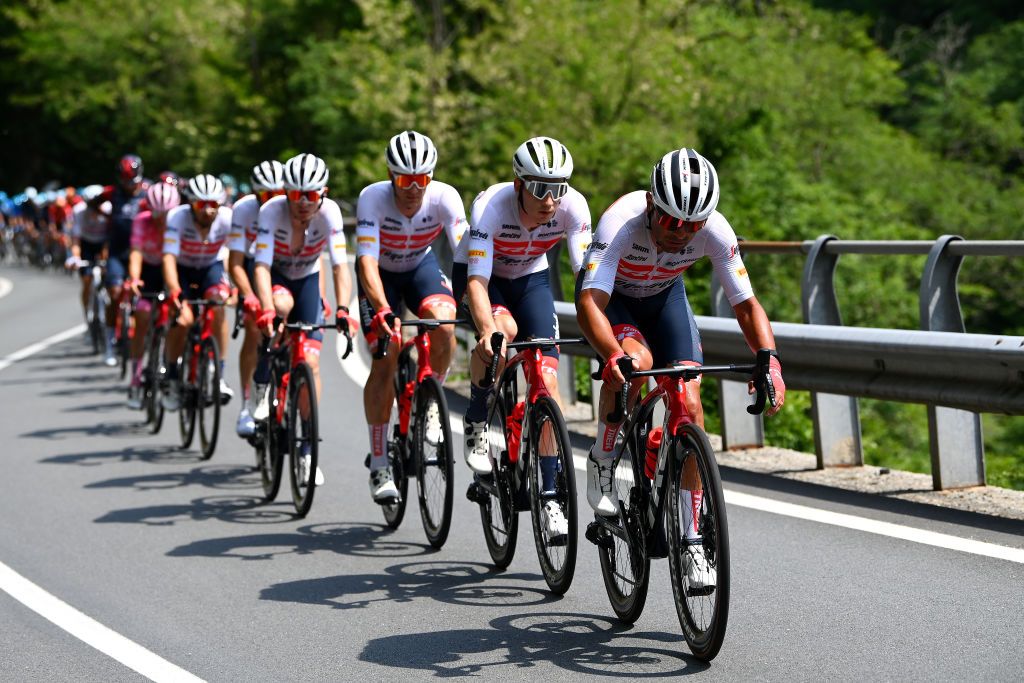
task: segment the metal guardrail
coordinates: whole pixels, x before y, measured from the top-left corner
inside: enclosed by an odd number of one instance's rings
[[[801,290],[805,324],[773,323],[777,346],[783,359],[788,387],[811,390],[816,449],[819,467],[863,464],[857,397],[918,403],[928,406],[933,482],[935,490],[985,484],[984,452],[979,412],[1024,415],[1024,337],[965,333],[955,281],[964,256],[1024,256],[1024,241],[965,241],[955,236],[944,236],[935,241],[902,241],[886,242],[844,241],[825,235],[811,242],[741,242],[742,252],[807,254]],[[833,275],[839,254],[927,255],[920,292],[921,331],[843,327],[834,288]],[[718,282],[712,281],[713,317],[697,316],[706,361],[716,363],[734,361],[750,353]],[[731,448],[764,444],[761,417],[749,417],[743,409],[750,402],[745,382],[721,381],[723,444]],[[556,305],[562,335],[580,334],[574,304],[559,301]]]

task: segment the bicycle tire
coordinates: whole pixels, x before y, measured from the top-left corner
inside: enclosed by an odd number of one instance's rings
[[[315,476],[318,463],[318,447],[319,439],[316,389],[312,370],[304,361],[291,369],[287,413],[287,437],[290,467],[289,467],[292,496],[297,518],[304,518],[310,510],[316,489]],[[310,462],[308,473],[309,481],[303,483],[300,478],[301,460],[304,456],[302,445],[307,445]],[[301,411],[304,399],[307,403],[307,416],[302,418]]]
[[[507,450],[506,419],[511,405],[515,402],[514,391],[504,382],[494,400],[488,414],[489,445],[494,469],[491,476],[497,496],[482,488],[485,496],[479,504],[484,537],[490,557],[498,570],[507,568],[514,558],[518,533],[518,513],[515,508],[513,487],[514,467],[510,460]]]
[[[218,350],[212,338],[207,338],[200,344],[200,355],[196,401],[199,420],[199,430],[202,459],[206,460],[211,458],[215,450],[219,431],[221,404],[220,381],[220,362]]]
[[[164,409],[160,398],[161,394],[162,376],[163,343],[164,335],[160,330],[151,328],[146,366],[144,377],[144,397],[150,434],[156,434],[161,430],[164,417]]]
[[[600,565],[607,596],[615,614],[622,622],[633,624],[643,612],[649,587],[650,561],[646,545],[646,530],[643,521],[642,486],[643,468],[646,452],[637,453],[636,440],[631,433],[625,436],[625,445],[613,476],[619,501],[620,515],[615,521],[622,528],[623,524],[627,525],[634,544],[629,543],[617,534],[611,534],[607,544],[598,546]],[[638,425],[647,423],[654,405],[645,408],[633,424]]]
[[[103,322],[104,308],[102,299],[98,288],[102,288],[102,283],[95,278],[93,278],[90,308],[89,328],[92,344],[93,354],[95,355],[100,353],[104,343],[104,330]]]
[[[543,575],[550,591],[561,596],[569,589],[574,577],[578,539],[578,528],[575,472],[570,441],[564,419],[557,403],[551,397],[542,396],[531,408],[530,447],[530,487],[529,492],[534,541]],[[559,504],[568,523],[568,533],[562,543],[552,543],[547,532],[544,508],[546,502],[540,495],[542,480],[540,451],[549,449],[540,442],[546,433],[557,449],[558,471],[554,500]]]
[[[268,393],[269,413],[267,418],[256,422],[255,447],[265,502],[274,502],[279,492],[283,471],[283,454],[280,443],[280,427],[276,421],[277,409],[277,388],[280,384],[280,378],[276,370],[272,369],[270,381],[267,389]]]
[[[720,473],[709,438],[697,425],[689,424],[683,426],[680,434],[673,439],[667,490],[667,504],[670,572],[674,600],[678,618],[688,645],[695,657],[709,662],[718,654],[724,641],[728,618],[730,586],[730,558],[727,517]],[[703,551],[708,562],[716,571],[715,587],[709,593],[707,587],[699,588],[689,585],[684,555],[693,547],[684,540],[681,517],[681,491],[684,484],[685,461],[692,456],[703,490],[698,527],[701,533]]]
[[[131,321],[130,308],[123,306],[119,306],[120,319],[119,324],[119,337],[116,349],[119,357],[120,373],[120,379],[124,380],[127,375],[131,347],[130,340]]]
[[[447,538],[451,527],[454,492],[454,467],[451,430],[448,407],[442,386],[435,376],[428,376],[418,386],[416,392],[416,409],[413,440],[418,496],[422,524],[429,543],[433,548],[442,548]],[[430,404],[436,404],[440,423],[440,443],[428,445],[426,415]]]
[[[191,446],[196,429],[195,387],[191,382],[189,376],[192,356],[194,351],[191,341],[187,341],[179,362],[179,371],[180,403],[178,412],[179,422],[179,431],[181,439],[181,449],[187,449]]]
[[[394,430],[394,438],[388,441],[388,459],[392,472],[393,481],[400,495],[395,502],[381,506],[385,521],[389,528],[397,530],[404,518],[408,498],[409,478],[410,474],[408,470],[410,445],[408,437],[403,437],[395,425]],[[396,401],[392,409],[394,416],[393,424],[397,425],[400,418],[396,409],[398,399],[402,394],[406,382],[415,377],[416,370],[414,361],[408,353],[401,353],[399,357],[399,366],[396,370],[394,385]]]

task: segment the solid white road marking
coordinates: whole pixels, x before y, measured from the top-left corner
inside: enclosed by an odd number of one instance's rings
[[[6,278],[0,277],[0,298],[2,298],[10,293],[13,289],[13,285],[12,281]]]
[[[80,334],[84,332],[86,328],[86,323],[81,323],[69,329],[51,336],[12,353],[0,360],[0,371],[19,361],[43,350],[53,345]]]
[[[153,681],[170,682],[199,681],[203,680],[158,656],[152,652],[115,632],[52,595],[0,562],[0,589],[43,617],[92,647]]]

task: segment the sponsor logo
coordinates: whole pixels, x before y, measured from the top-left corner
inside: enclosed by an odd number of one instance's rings
[[[427,215],[422,218],[422,222],[426,223],[431,221],[434,220],[434,216]]]
[[[747,270],[745,267],[741,267],[743,268],[739,268],[736,272],[741,277],[746,277],[747,275]]]
[[[482,230],[472,229],[470,231],[470,236],[474,238],[483,239],[487,239],[490,235]]]
[[[603,250],[608,248],[608,243],[597,241],[593,241],[590,246],[593,250]]]
[[[646,254],[650,253],[650,249],[642,245],[634,244],[632,249],[637,252]]]
[[[258,250],[262,250],[268,248],[269,244],[270,243],[257,243],[256,248]]]
[[[377,243],[377,238],[372,236],[359,236],[357,239],[358,243]]]
[[[469,257],[485,257],[487,253],[485,250],[469,250]]]
[[[642,262],[647,260],[646,257],[632,253],[625,256],[625,260],[629,261]]]
[[[165,237],[164,242],[166,244],[173,244],[177,242],[177,239],[174,237]]]
[[[516,224],[503,224],[501,227],[502,230],[511,230],[516,231],[520,230],[520,226]]]
[[[357,227],[367,227],[375,225],[375,221],[362,219],[357,222]]]
[[[502,232],[498,234],[499,239],[500,238],[515,238],[519,236],[518,233],[508,232]]]
[[[738,251],[739,251],[737,243],[730,246],[730,258],[731,258],[735,257]]]
[[[593,271],[597,269],[598,265],[596,262],[591,262],[586,265],[586,269],[589,273],[589,271]]]

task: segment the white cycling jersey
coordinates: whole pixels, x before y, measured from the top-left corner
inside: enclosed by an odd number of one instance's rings
[[[321,255],[328,243],[332,265],[344,265],[346,261],[346,246],[341,209],[332,199],[324,198],[319,210],[311,219],[306,229],[303,242],[297,251],[292,249],[292,226],[287,197],[279,196],[267,201],[259,210],[258,229],[255,251],[255,260],[270,267],[288,280],[296,280],[320,272]]]
[[[605,211],[600,220],[584,266],[583,289],[597,289],[610,294],[614,291],[633,298],[642,298],[655,295],[673,285],[683,272],[704,256],[709,257],[731,305],[735,305],[754,296],[748,275],[740,255],[736,236],[731,226],[722,214],[714,210],[703,228],[699,230],[681,253],[658,252],[648,222],[646,192],[641,190],[626,194]]]
[[[591,241],[591,215],[585,198],[572,187],[561,200],[551,220],[529,231],[521,225],[518,198],[512,182],[495,184],[479,194],[473,203],[469,238],[462,241],[454,257],[454,262],[468,264],[467,276],[479,276],[489,280],[492,274],[507,279],[513,279],[548,269],[546,253],[565,236],[568,242],[570,262],[574,273],[580,269],[585,252]]]
[[[374,183],[364,188],[360,194],[357,205],[357,257],[370,256],[377,260],[381,269],[393,272],[407,272],[416,268],[430,250],[430,246],[443,230],[453,250],[457,247],[467,227],[465,209],[460,195],[451,185],[438,181],[431,181],[425,189],[422,206],[411,218],[404,217],[395,204],[391,180]]]
[[[76,206],[73,213],[73,221],[70,235],[92,244],[101,244],[107,240],[109,229],[109,217],[111,210],[110,201],[101,203],[97,210],[86,208],[79,210],[78,206],[85,206],[84,202]]]
[[[241,252],[250,257],[254,256],[257,231],[257,222],[260,206],[258,199],[255,194],[248,194],[236,201],[232,208],[232,220],[231,231],[228,238],[227,245],[228,250]]]
[[[220,206],[211,226],[205,234],[200,231],[194,219],[194,215],[190,205],[186,204],[171,209],[168,214],[163,243],[163,254],[175,255],[179,266],[191,268],[207,268],[220,259],[220,251],[226,242],[231,229],[232,210],[225,206]]]

